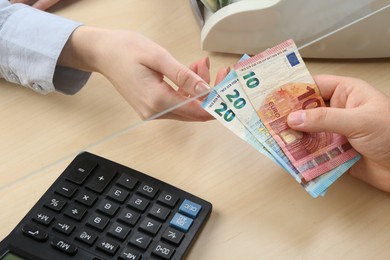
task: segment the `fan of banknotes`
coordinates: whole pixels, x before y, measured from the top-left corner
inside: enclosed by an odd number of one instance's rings
[[[217,85],[202,103],[202,107],[212,115],[225,126],[260,152],[283,168],[313,197],[323,196],[330,186],[355,163],[360,159],[360,155],[354,150],[345,137],[334,133],[305,133],[292,130],[287,124],[287,117],[290,112],[303,109],[309,109],[325,105],[318,88],[303,61],[293,40],[289,40],[252,57],[244,55],[222,82]]]
[[[209,9],[210,11],[215,12],[221,8],[222,8],[234,2],[242,1],[244,0],[201,0],[205,7]]]

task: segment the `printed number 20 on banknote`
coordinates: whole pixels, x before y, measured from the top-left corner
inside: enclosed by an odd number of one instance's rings
[[[311,180],[329,171],[358,156],[356,152],[350,145],[345,137],[332,133],[303,133],[292,130],[287,124],[287,117],[289,113],[296,110],[313,108],[325,105],[320,93],[297,50],[293,40],[288,40],[249,59],[239,63],[234,66],[240,81],[261,120],[287,156],[306,181]]]

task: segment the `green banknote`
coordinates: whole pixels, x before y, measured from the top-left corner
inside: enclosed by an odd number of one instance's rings
[[[220,8],[220,5],[219,0],[201,0],[201,1],[204,5],[204,6],[210,10],[210,11],[215,12]]]
[[[219,7],[222,8],[234,2],[233,0],[219,0]]]
[[[245,1],[243,0],[201,0],[201,1],[207,9],[208,9],[213,12],[215,12],[220,9],[231,4],[235,2],[241,1]]]

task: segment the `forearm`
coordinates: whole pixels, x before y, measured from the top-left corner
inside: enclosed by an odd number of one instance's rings
[[[22,4],[7,5],[0,9],[1,32],[0,37],[0,72],[7,81],[28,87],[40,93],[45,94],[57,90],[68,94],[72,94],[78,91],[85,83],[88,79],[90,74],[82,71],[57,66],[57,61],[64,46],[69,37],[72,33],[80,24],[80,23],[41,11]]]

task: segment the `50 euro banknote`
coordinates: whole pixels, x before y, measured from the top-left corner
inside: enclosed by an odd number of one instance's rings
[[[315,83],[298,52],[295,44],[291,39],[246,60],[235,64],[234,68],[245,91],[257,114],[269,132],[298,171],[300,176],[307,182],[323,174],[331,172],[335,175],[340,175],[353,165],[359,155],[351,146],[345,137],[334,133],[303,133],[292,130],[287,123],[287,117],[290,112],[301,109],[308,109],[326,106]]]

